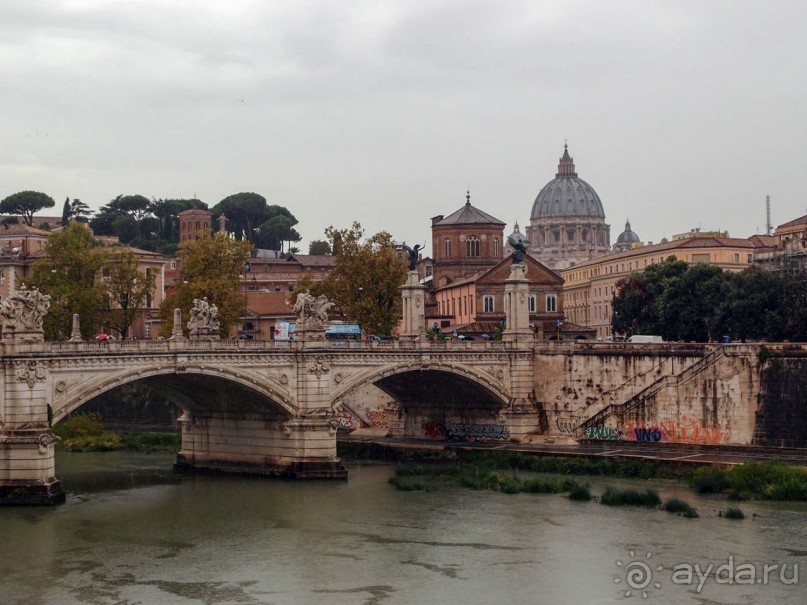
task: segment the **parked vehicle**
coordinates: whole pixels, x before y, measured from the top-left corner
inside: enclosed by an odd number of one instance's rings
[[[663,337],[658,335],[632,335],[627,339],[627,343],[660,343],[664,342]]]

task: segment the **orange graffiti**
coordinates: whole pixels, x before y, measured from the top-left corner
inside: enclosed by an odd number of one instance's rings
[[[682,420],[674,419],[660,421],[656,424],[634,423],[630,422],[621,428],[626,440],[639,440],[666,441],[674,443],[717,445],[730,438],[731,432],[710,424],[703,426],[697,421],[682,416]],[[643,436],[658,430],[660,434],[658,439],[639,439],[639,436]]]
[[[713,445],[722,443],[724,439],[730,437],[730,431],[721,431],[720,427],[712,425],[701,426],[701,424],[693,420],[689,420],[685,417],[680,421],[675,419],[664,421],[660,423],[662,430],[666,432],[670,441],[680,443],[703,444],[709,444]]]

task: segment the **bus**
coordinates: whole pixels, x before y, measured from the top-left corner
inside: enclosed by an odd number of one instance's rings
[[[330,322],[325,325],[325,337],[329,340],[352,340],[356,341],[360,340],[361,334],[361,330],[358,324],[334,321]],[[288,321],[283,320],[275,322],[274,331],[274,340],[285,341],[293,340],[296,324]]]

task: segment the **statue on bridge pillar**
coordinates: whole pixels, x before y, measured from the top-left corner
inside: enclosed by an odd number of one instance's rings
[[[508,236],[508,244],[513,248],[512,259],[512,264],[518,264],[523,262],[524,256],[530,243],[525,236],[518,232]]]
[[[23,283],[21,288],[13,293],[0,303],[0,323],[3,339],[25,341],[44,341],[43,320],[49,309],[51,296],[40,293],[36,287],[29,291]]]
[[[297,315],[295,332],[299,331],[300,328],[312,330],[324,329],[328,310],[335,304],[330,302],[324,294],[316,298],[307,291],[298,294],[293,310]]]
[[[220,339],[220,321],[218,317],[218,308],[214,305],[208,303],[207,298],[200,299],[194,299],[193,306],[190,311],[190,318],[187,325],[190,339],[195,340],[216,340]]]
[[[307,290],[298,294],[292,311],[297,315],[295,331],[295,340],[308,342],[310,346],[314,346],[318,343],[325,340],[325,324],[328,318],[327,314],[329,309],[335,305],[324,295],[315,297]]]
[[[416,271],[417,262],[419,261],[419,251],[424,247],[416,243],[414,248],[410,247],[404,242],[401,247],[407,252],[409,258],[408,267],[409,271]]]

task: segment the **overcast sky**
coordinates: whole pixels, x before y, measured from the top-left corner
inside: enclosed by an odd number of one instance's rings
[[[4,1],[0,3],[0,125],[0,198],[27,188],[46,192],[57,201],[53,214],[60,215],[64,197],[79,198],[96,209],[120,193],[160,198],[197,196],[212,206],[231,193],[254,190],[298,217],[303,250],[329,226],[346,227],[358,219],[370,233],[386,229],[399,241],[430,243],[430,217],[459,209],[469,187],[473,204],[509,224],[526,225],[536,193],[553,177],[566,139],[580,175],[600,194],[614,241],[627,220],[645,242],[696,228],[728,230],[733,237],[765,232],[765,194],[771,194],[773,226],[807,213],[807,1],[738,0],[466,2],[400,0],[395,2],[303,1]]]

